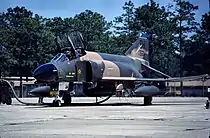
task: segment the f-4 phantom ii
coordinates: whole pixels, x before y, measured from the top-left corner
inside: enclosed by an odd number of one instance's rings
[[[150,82],[160,81],[164,82],[169,81],[177,81],[181,79],[179,78],[173,78],[153,68],[149,64],[149,43],[148,39],[143,37],[139,37],[133,44],[125,53],[124,55],[118,55],[88,51],[86,49],[86,45],[82,36],[80,32],[73,32],[69,34],[65,34],[63,38],[57,37],[57,47],[63,47],[59,53],[48,63],[44,64],[40,66],[34,71],[33,75],[39,84],[40,83],[62,85],[65,87],[59,89],[59,93],[57,93],[55,97],[61,96],[64,101],[64,105],[70,105],[72,96],[77,95],[81,95],[91,97],[108,97],[100,102],[103,102],[120,91],[121,92],[126,91],[131,94],[144,97],[144,104],[148,105],[152,104],[152,96],[158,94],[159,89]],[[44,86],[42,87],[36,88],[29,93],[41,97],[46,97],[50,96],[50,86]],[[147,70],[151,70],[159,74],[165,76],[162,78],[147,78]],[[52,102],[56,106],[60,106],[61,102],[58,97]],[[187,78],[181,78],[191,80],[192,79],[200,79],[197,77],[191,77]],[[79,91],[78,87],[83,89]]]

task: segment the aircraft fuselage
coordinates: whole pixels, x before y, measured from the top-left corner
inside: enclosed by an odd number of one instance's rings
[[[53,60],[50,62],[39,67],[35,70],[34,75],[37,80],[41,82],[49,83],[56,82],[78,82],[78,81],[86,83],[92,83],[97,82],[98,84],[97,90],[95,89],[97,88],[88,89],[93,93],[98,93],[96,92],[101,88],[100,92],[101,91],[105,91],[105,95],[107,95],[107,92],[111,90],[115,90],[116,85],[116,81],[105,81],[101,80],[103,76],[104,77],[133,77],[140,78],[142,77],[141,70],[141,59],[126,56],[120,55],[109,54],[103,53],[99,53],[86,51],[86,55],[70,60],[67,59],[64,54],[60,54],[60,55],[57,59]],[[129,88],[130,83],[126,83],[125,86],[126,84]],[[123,82],[119,82],[117,83],[121,83]],[[105,89],[108,88],[107,90]],[[99,87],[100,84],[100,88]]]

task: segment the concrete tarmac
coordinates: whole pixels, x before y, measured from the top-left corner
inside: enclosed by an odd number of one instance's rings
[[[153,105],[149,106],[142,106],[143,98],[120,98],[114,97],[100,106],[85,106],[85,104],[79,105],[79,104],[71,106],[65,107],[35,106],[27,106],[19,104],[14,98],[12,105],[0,105],[0,137],[3,138],[12,137],[16,138],[23,137],[25,138],[30,137],[48,137],[59,138],[63,137],[86,138],[119,138],[123,137],[130,138],[150,137],[159,138],[209,138],[210,134],[210,109],[204,109],[204,103],[207,98],[194,98],[172,97],[153,97]],[[95,98],[74,98],[73,102],[77,103],[82,102],[94,102]],[[26,98],[22,101],[37,102],[37,99],[33,98]],[[54,100],[49,98],[44,100],[46,102],[51,102]]]

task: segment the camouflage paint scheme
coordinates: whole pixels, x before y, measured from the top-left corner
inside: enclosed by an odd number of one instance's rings
[[[87,95],[91,96],[102,95],[110,95],[110,90],[112,94],[115,94],[117,85],[122,84],[126,88],[132,89],[135,87],[134,80],[130,80],[130,78],[134,78],[139,79],[143,78],[142,73],[146,71],[149,66],[148,58],[149,54],[149,44],[147,39],[140,37],[135,42],[126,52],[125,55],[117,55],[104,53],[100,53],[88,51],[82,51],[85,53],[81,56],[73,59],[68,59],[64,53],[61,53],[55,56],[59,58],[54,58],[51,62],[47,63],[49,67],[49,65],[54,66],[54,70],[57,71],[57,76],[56,81],[61,82],[63,81],[68,82],[75,82],[80,81],[77,76],[80,74],[86,75],[90,80],[86,81],[81,80],[86,83],[90,82],[93,83],[97,83],[97,90],[95,89],[96,87],[91,86],[92,90],[89,87],[88,90],[92,92]],[[88,64],[89,68],[87,67],[84,71],[77,68],[78,62]],[[38,78],[35,74],[35,78],[42,81],[50,82],[56,80],[49,79],[50,73],[46,78],[46,80]],[[102,91],[108,88],[106,92],[102,94]],[[164,75],[168,77],[166,74],[162,73]],[[39,68],[34,72],[36,73]],[[44,64],[42,68],[46,66]],[[54,79],[56,78],[51,77]]]
[[[81,83],[84,88],[84,93],[81,95],[90,96],[108,96],[116,94],[117,89],[121,91],[126,90],[126,89],[133,93],[137,96],[144,96],[144,103],[147,105],[151,104],[152,96],[156,95],[160,91],[157,87],[148,82],[160,81],[164,82],[169,81],[192,80],[199,79],[204,76],[181,78],[173,78],[153,68],[149,64],[149,44],[148,39],[141,37],[138,38],[133,44],[125,53],[125,55],[117,55],[104,53],[100,53],[88,51],[83,50],[79,52],[75,48],[73,40],[67,36],[68,44],[67,51],[62,53],[62,52],[57,55],[48,63],[40,66],[34,72],[34,76],[38,82],[46,83],[48,84],[58,82],[69,82],[69,89],[65,92],[67,96],[67,103],[70,98],[68,95],[68,91],[72,91],[74,86]],[[164,78],[148,78],[147,73],[148,69],[164,76]],[[58,44],[61,45],[66,45],[59,39]],[[77,41],[84,41],[80,39],[77,39]]]
[[[141,73],[146,70],[142,70],[142,63],[149,65],[149,62],[144,59],[148,59],[148,44],[143,46],[139,43],[143,41],[149,42],[148,41],[148,40],[143,38],[139,38],[130,49],[126,52],[126,56],[122,55],[118,55],[102,53],[93,52],[89,51],[85,51],[85,55],[70,61],[67,60],[61,63],[62,62],[52,62],[51,64],[55,65],[58,70],[60,81],[72,81],[76,81],[74,76],[76,76],[76,74],[75,65],[77,61],[89,61],[92,63],[90,64],[95,64],[96,69],[97,67],[101,69],[98,69],[100,70],[94,69],[94,74],[102,74],[101,78],[102,77],[132,77],[141,78],[143,77]],[[73,72],[75,73],[72,75],[68,75],[70,74]]]

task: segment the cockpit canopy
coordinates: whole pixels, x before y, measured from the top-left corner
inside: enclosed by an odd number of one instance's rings
[[[57,46],[58,46],[60,50],[60,54],[61,53],[65,54],[66,58],[70,60],[83,56],[87,53],[85,52],[86,46],[81,33],[77,31],[76,32],[72,32],[65,34],[61,36],[57,36]],[[53,61],[55,57],[55,60],[57,56],[58,56],[60,55],[56,55],[53,59]],[[59,57],[62,58],[64,59],[64,57]]]
[[[58,53],[51,61],[52,62],[63,62],[68,60],[67,56],[66,55],[62,53]]]

